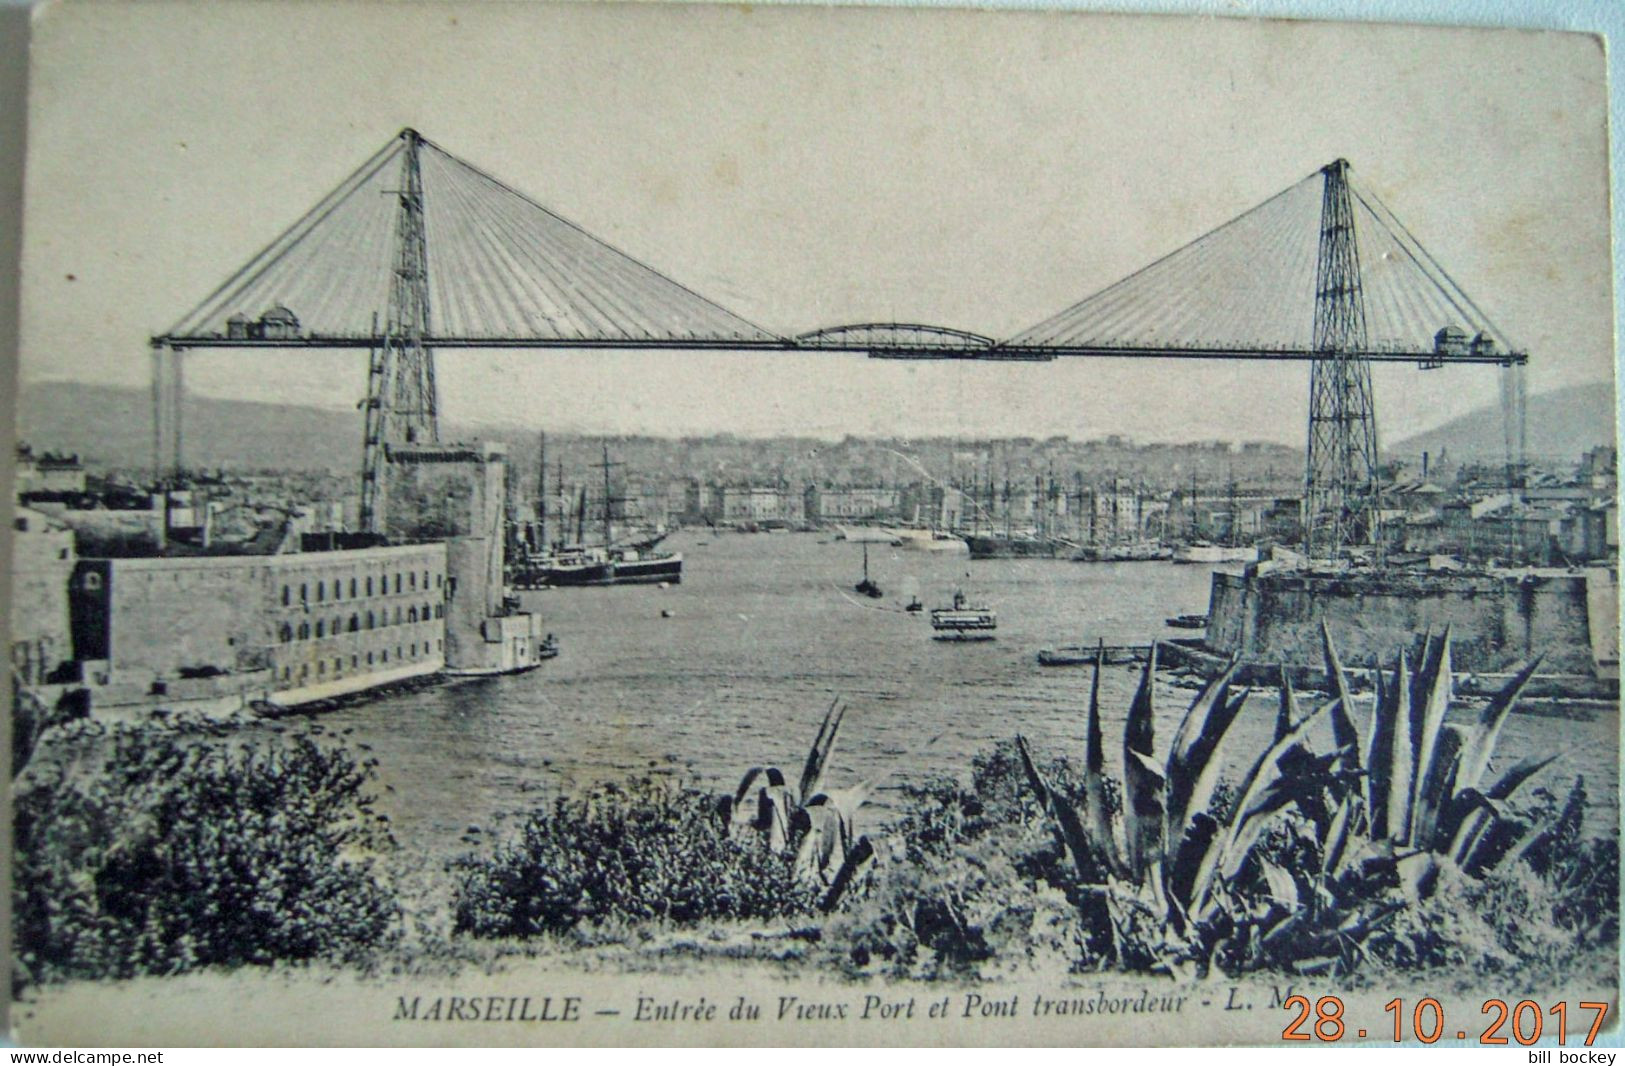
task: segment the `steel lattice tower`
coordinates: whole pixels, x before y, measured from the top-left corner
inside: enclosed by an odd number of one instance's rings
[[[1369,362],[1359,355],[1367,346],[1366,320],[1361,288],[1361,272],[1345,160],[1339,159],[1325,167],[1317,267],[1313,345],[1317,355],[1312,363],[1305,495],[1303,513],[1305,551],[1311,557],[1338,557],[1348,545],[1368,541],[1375,535],[1378,447]]]
[[[381,499],[385,444],[438,440],[437,401],[433,351],[424,342],[430,331],[429,283],[420,155],[422,137],[408,128],[399,135],[405,143],[395,235],[395,254],[383,344],[370,353],[367,397],[364,401],[365,427],[360,523],[364,532],[382,532]]]

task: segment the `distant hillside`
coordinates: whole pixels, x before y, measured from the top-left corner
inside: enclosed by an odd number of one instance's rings
[[[307,407],[189,397],[185,412],[186,459],[189,465],[347,471],[359,464],[360,426],[358,414]],[[66,382],[49,382],[26,386],[21,393],[17,422],[17,436],[38,448],[76,453],[92,464],[128,467],[149,465],[153,448],[150,393],[144,390]]]
[[[1593,446],[1615,443],[1615,413],[1613,388],[1607,382],[1572,387],[1528,396],[1526,403],[1527,445],[1529,456],[1574,459]],[[1504,456],[1503,423],[1499,404],[1483,407],[1433,429],[1385,446],[1386,452],[1414,454],[1427,450],[1435,455],[1446,448],[1451,458],[1499,459]]]
[[[755,438],[723,433],[678,438],[548,432],[547,457],[552,478],[596,478],[605,443],[616,462],[643,478],[704,476],[737,484],[900,484],[923,475],[975,481],[987,492],[992,474],[1014,486],[1032,485],[1037,477],[1054,476],[1069,484],[1074,474],[1136,478],[1171,489],[1198,481],[1209,486],[1233,479],[1246,486],[1296,483],[1304,461],[1295,449],[1253,442],[1234,449],[1220,441],[1141,445],[1115,437],[1077,442],[1066,437],[936,438],[918,439],[849,437],[839,441],[808,437]],[[214,399],[192,394],[186,401],[186,464],[195,469],[267,469],[354,475],[361,463],[361,417],[353,410]],[[47,381],[24,388],[18,411],[18,435],[39,450],[77,452],[90,466],[143,470],[152,462],[151,396],[146,389]],[[524,485],[535,484],[538,439],[535,427],[471,423],[442,424],[441,435],[449,440],[486,440],[506,443]]]
[[[360,418],[356,411],[195,397],[188,397],[185,426],[187,464],[194,467],[263,468],[352,472],[360,462]],[[23,389],[18,414],[18,435],[39,449],[76,452],[92,465],[145,468],[152,459],[151,395],[143,389],[47,381]],[[849,455],[848,444],[785,438],[772,443],[741,441],[731,448],[717,439],[701,444],[624,438],[616,457],[652,474],[674,462],[684,473],[700,470],[770,478],[782,475],[895,479],[905,472],[885,457],[868,456],[864,442],[850,442],[860,452]],[[1588,448],[1615,440],[1611,387],[1582,386],[1531,396],[1528,401],[1529,454],[1573,460]],[[1053,462],[1060,469],[1108,467],[1129,475],[1144,470],[1154,478],[1172,463],[1183,462],[1184,476],[1259,478],[1239,454],[1167,450],[1157,453],[1134,453],[1132,444],[1113,454],[1045,452],[1028,471],[1018,458],[1023,451],[1044,451],[1048,442],[1030,442],[1000,457],[1017,459],[1012,474],[1018,481]],[[1489,406],[1386,447],[1389,453],[1410,454],[1447,448],[1451,458],[1499,459],[1503,451],[1499,406]],[[441,427],[444,438],[502,440],[527,464],[535,447],[534,431],[507,425],[448,424]],[[596,444],[577,453],[564,433],[550,456],[566,460],[572,470],[588,469],[598,456]],[[927,442],[916,441],[910,451],[946,470],[957,460],[947,442],[933,452]],[[1250,458],[1261,464],[1296,469],[1297,459],[1271,449]]]
[[[348,473],[358,469],[361,455],[361,415],[356,411],[298,405],[240,401],[188,395],[184,421],[185,463],[194,468],[250,468]],[[23,388],[18,413],[18,437],[38,449],[76,453],[94,467],[146,468],[152,462],[152,403],[148,390],[67,382],[44,382]],[[535,446],[534,431],[508,425],[441,423],[443,439],[500,441],[507,444],[511,454],[529,457]]]

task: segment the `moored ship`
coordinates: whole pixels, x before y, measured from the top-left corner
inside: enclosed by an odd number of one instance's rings
[[[1083,547],[1069,557],[1075,562],[1133,562],[1167,560],[1172,556],[1172,549],[1153,540],[1137,541],[1096,545]]]
[[[515,567],[512,582],[517,589],[553,587],[606,586],[620,584],[681,583],[682,557],[679,553],[642,553],[629,549],[578,548],[552,554],[528,556]]]
[[[1071,645],[1041,649],[1037,654],[1037,661],[1041,666],[1052,667],[1090,665],[1121,665],[1145,662],[1149,655],[1149,645],[1102,645]]]
[[[854,543],[882,543],[895,546],[898,542],[898,538],[892,530],[871,526],[835,524],[836,538]]]
[[[926,528],[906,527],[892,527],[884,531],[892,535],[894,543],[906,549],[918,551],[945,552],[963,552],[967,550],[966,540],[943,531]]]
[[[1214,539],[1192,539],[1174,548],[1172,558],[1175,563],[1190,564],[1256,563],[1261,555],[1255,545],[1243,543],[1243,533],[1236,484],[1232,479],[1228,491],[1227,506],[1216,521],[1222,530],[1222,536]],[[1194,479],[1190,495],[1193,501],[1198,497]]]
[[[1059,559],[1069,557],[1075,546],[1061,539],[1019,535],[978,534],[972,533],[963,537],[972,559],[1027,558],[1044,558]]]
[[[602,459],[603,478],[602,544],[590,547],[580,542],[586,527],[586,495],[583,487],[577,508],[576,543],[549,551],[522,552],[509,566],[509,581],[517,589],[536,589],[552,587],[608,586],[620,584],[680,584],[683,558],[680,554],[653,550],[665,535],[663,531],[643,531],[615,544],[611,508],[616,499],[611,492],[610,471],[612,467],[606,445]],[[546,500],[545,482],[539,493],[540,500]],[[540,466],[545,480],[545,457]]]
[[[1181,545],[1173,550],[1172,558],[1175,563],[1190,564],[1249,563],[1258,561],[1259,557],[1258,548],[1248,545],[1219,545],[1201,541]]]

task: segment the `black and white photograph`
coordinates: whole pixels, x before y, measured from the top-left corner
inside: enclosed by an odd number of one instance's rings
[[[1422,1045],[1586,1048],[1618,1038],[1620,813],[1618,488],[1606,48],[1588,33],[1064,12],[641,4],[65,3],[35,12],[30,66],[11,534],[11,1028],[23,1046],[490,1045]]]

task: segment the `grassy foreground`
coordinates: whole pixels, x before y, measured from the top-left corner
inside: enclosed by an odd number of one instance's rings
[[[1495,738],[1532,667],[1463,728],[1443,724],[1451,693],[1447,639],[1399,655],[1357,727],[1353,701],[1333,675],[1327,701],[1307,707],[1285,685],[1275,694],[1277,730],[1261,750],[1238,750],[1229,728],[1251,697],[1222,676],[1197,696],[1166,745],[1152,736],[1149,666],[1122,736],[1124,778],[1105,775],[1097,690],[1090,702],[1081,761],[1043,757],[1015,738],[977,757],[966,776],[903,788],[896,819],[872,840],[853,828],[866,789],[826,781],[843,714],[832,707],[799,775],[753,767],[728,796],[648,778],[559,798],[534,812],[515,836],[428,872],[397,848],[372,800],[373,765],[313,726],[247,730],[182,719],[116,727],[76,717],[29,730],[17,764],[15,916],[23,985],[289,963],[385,974],[499,967],[516,955],[644,969],[712,956],[863,977],[976,980],[1033,974],[1115,972],[1184,978],[1267,973],[1322,975],[1359,985],[1396,972],[1442,971],[1457,985],[1493,975],[1528,985],[1611,967],[1618,940],[1618,841],[1583,838],[1586,786],[1578,779],[1563,797],[1524,788],[1544,754],[1489,774]]]

